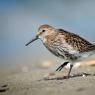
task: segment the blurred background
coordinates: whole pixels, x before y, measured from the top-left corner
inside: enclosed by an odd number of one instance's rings
[[[40,40],[35,42],[28,47],[25,47],[25,45],[28,41],[34,37],[37,32],[38,27],[43,24],[48,24],[53,26],[57,28],[63,28],[66,30],[76,33],[85,38],[89,41],[93,43],[95,43],[95,0],[0,0],[0,47],[0,74],[4,74],[9,71],[14,74],[15,70],[17,71],[15,72],[19,72],[20,70],[26,72],[30,70],[36,70],[35,66],[38,66],[39,68],[40,64],[44,65],[42,66],[48,68],[50,65],[54,66],[54,69],[57,67],[55,66],[63,62],[62,60],[58,58],[53,55],[45,48]]]

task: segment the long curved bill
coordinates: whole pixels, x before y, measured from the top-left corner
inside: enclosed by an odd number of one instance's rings
[[[38,39],[38,36],[34,36],[36,37],[31,40],[26,44],[24,45],[27,46],[33,42]]]

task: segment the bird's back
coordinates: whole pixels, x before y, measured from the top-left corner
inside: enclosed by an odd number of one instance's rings
[[[83,38],[76,34],[72,33],[69,32],[62,29],[58,29],[59,31],[60,36],[61,35],[65,35],[64,38],[66,42],[70,45],[74,47],[74,49],[78,50],[80,53],[83,52],[87,52],[95,50],[95,45],[92,44]]]

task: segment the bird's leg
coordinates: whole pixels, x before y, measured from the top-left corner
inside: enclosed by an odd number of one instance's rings
[[[70,76],[70,75],[73,65],[71,63],[70,67],[67,77],[68,79]]]
[[[65,62],[56,69],[56,71],[61,71],[63,67],[67,65],[69,62],[67,62],[69,61]]]

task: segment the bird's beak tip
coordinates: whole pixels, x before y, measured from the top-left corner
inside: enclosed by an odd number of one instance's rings
[[[28,46],[26,43],[25,46]]]
[[[24,45],[27,46],[33,42],[38,39],[38,36],[37,36],[31,40],[26,44]]]

